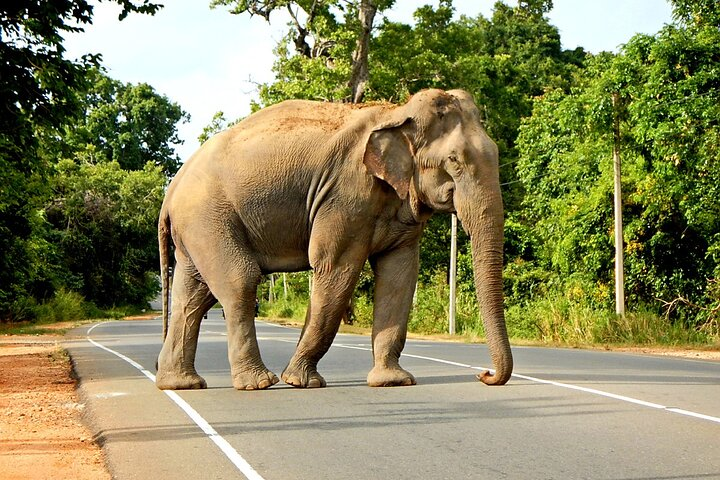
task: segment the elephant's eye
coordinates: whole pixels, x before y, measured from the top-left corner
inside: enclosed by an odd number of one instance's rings
[[[448,160],[453,163],[456,163],[458,160],[457,156],[453,154],[452,154],[448,156]]]

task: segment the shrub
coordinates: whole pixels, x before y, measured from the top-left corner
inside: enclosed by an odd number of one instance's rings
[[[48,323],[73,320],[79,320],[88,318],[92,316],[102,316],[102,312],[97,309],[94,305],[88,302],[79,293],[60,288],[49,300],[38,305],[34,309],[34,316],[37,322],[42,323]]]

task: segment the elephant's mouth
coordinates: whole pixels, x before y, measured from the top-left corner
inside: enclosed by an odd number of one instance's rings
[[[453,182],[448,182],[440,188],[437,196],[430,206],[437,212],[450,213],[456,213],[454,198],[455,196],[455,186]]]

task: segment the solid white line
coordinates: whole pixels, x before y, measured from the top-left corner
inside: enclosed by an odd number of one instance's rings
[[[603,391],[591,388],[537,378],[529,376],[513,373],[512,377],[530,381],[578,391],[608,398],[659,410],[713,422],[720,423],[720,418],[712,416],[658,404],[634,398]],[[424,360],[465,368],[469,368],[475,370],[488,370],[493,373],[493,370],[452,361],[431,357],[402,353],[401,357],[406,357]],[[373,350],[370,348],[339,344],[333,344],[334,347],[369,351]]]
[[[665,406],[621,395],[611,393],[591,388],[553,381],[546,380],[518,374],[512,374],[513,377],[527,380],[538,383],[545,384],[592,394],[639,405],[655,409],[666,409]]]
[[[672,407],[666,407],[665,410],[682,415],[690,416],[696,418],[706,420],[717,423],[720,423],[720,418],[698,413],[676,408]]]
[[[174,391],[164,390],[163,392],[181,409],[187,414],[190,418],[208,437],[212,442],[216,444],[225,455],[248,480],[264,480],[262,476],[226,441],[201,415]],[[94,329],[101,324],[96,324],[88,330],[86,338],[91,344],[105,351],[114,355],[128,363],[139,371],[154,383],[156,377],[141,365],[128,357],[93,340],[89,336]]]
[[[708,421],[720,424],[720,418],[674,407],[670,407],[626,396],[586,387],[554,381],[513,373],[512,377],[529,381],[582,392],[654,409]],[[432,357],[402,353],[403,357],[419,359],[454,366],[476,370],[494,370],[483,367],[472,366],[467,364]],[[118,356],[134,366],[154,382],[155,377],[141,366],[130,359],[101,345],[96,345]],[[333,343],[331,347],[368,351],[372,352],[372,348],[337,343]],[[267,340],[278,341],[286,343],[296,343],[296,340],[292,340],[273,338],[263,338]],[[266,323],[283,328],[287,327]],[[97,343],[88,338],[91,343]],[[171,392],[166,391],[167,395]]]

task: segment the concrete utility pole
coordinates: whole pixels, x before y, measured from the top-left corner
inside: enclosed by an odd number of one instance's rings
[[[450,283],[449,315],[449,334],[455,334],[456,328],[456,279],[457,235],[457,218],[455,214],[451,214],[451,244],[449,285]]]
[[[613,93],[612,98],[614,113],[614,136],[613,149],[614,171],[614,210],[615,250],[615,283],[616,313],[620,316],[625,316],[624,279],[624,254],[623,235],[622,212],[621,169],[621,162],[619,150],[620,139],[619,116],[618,110],[619,106],[619,93]]]

